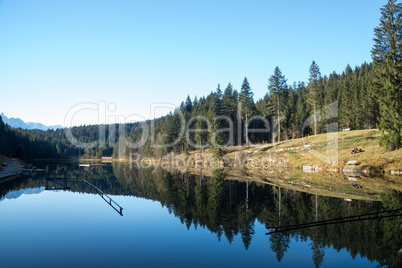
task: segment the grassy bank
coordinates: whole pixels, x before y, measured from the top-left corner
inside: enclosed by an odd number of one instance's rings
[[[269,169],[273,167],[277,168],[292,169],[300,169],[304,166],[316,166],[319,170],[340,171],[345,167],[350,167],[347,161],[356,161],[356,166],[361,167],[362,170],[379,171],[402,170],[402,150],[386,151],[379,145],[380,132],[375,129],[370,130],[364,130],[348,131],[315,135],[307,137],[283,141],[272,144],[259,144],[247,146],[234,146],[225,148],[224,162],[226,166],[233,167],[245,167],[248,169]],[[211,149],[203,149],[202,156],[199,150],[181,154],[171,153],[161,158],[143,158],[142,162],[152,165],[162,165],[168,163],[173,163],[190,168],[201,164],[206,168],[214,167],[218,166],[216,159],[214,160]],[[102,157],[105,159],[96,159],[97,160],[108,162],[116,161],[125,162],[130,159],[113,159],[109,157]],[[354,154],[350,153],[355,146],[363,150],[362,152]],[[92,161],[95,159],[78,159],[81,161],[87,160]],[[224,165],[221,161],[220,165]]]
[[[380,147],[378,140],[381,133],[377,130],[359,130],[355,131],[349,131],[326,134],[322,134],[296,139],[279,142],[275,144],[264,144],[245,146],[227,147],[225,156],[227,165],[235,167],[245,163],[248,169],[257,168],[268,168],[273,166],[281,168],[301,168],[308,165],[316,166],[321,170],[332,170],[330,171],[342,170],[347,165],[348,161],[356,160],[358,166],[362,167],[363,170],[378,170],[382,171],[397,170],[402,170],[401,160],[402,156],[402,150],[397,150],[389,152]],[[181,154],[174,156],[183,159],[192,159],[189,164],[195,164],[200,161],[199,151],[192,152],[188,155]],[[203,153],[202,157],[204,162],[212,158],[212,150],[206,149]],[[364,152],[352,154],[351,151],[355,147],[361,148]]]
[[[201,155],[199,151],[192,151],[187,154],[177,154],[171,153],[160,159],[142,159],[142,161],[152,165],[165,165],[168,163],[179,168],[183,167],[188,168],[201,165],[206,168],[221,166],[225,163],[225,166],[236,168],[241,167],[249,170],[278,168],[287,169],[301,169],[305,166],[312,166],[321,171],[339,172],[346,168],[356,168],[360,170],[367,171],[389,172],[390,171],[402,171],[402,166],[401,162],[402,154],[402,150],[385,151],[379,144],[380,131],[375,130],[363,130],[339,132],[327,134],[321,134],[304,138],[283,141],[273,144],[261,144],[246,146],[242,146],[226,147],[223,161],[218,162],[213,157],[211,149],[204,149]],[[362,152],[352,154],[351,151],[355,147],[362,149]],[[355,161],[354,165],[348,165],[348,161]]]
[[[385,171],[402,169],[401,162],[402,154],[402,150],[397,150],[389,152],[385,151],[379,144],[378,140],[381,133],[377,130],[358,130],[356,131],[349,131],[326,134],[322,134],[303,138],[285,141],[278,143],[275,146],[269,145],[256,146],[241,150],[246,151],[254,158],[261,158],[268,157],[273,155],[279,159],[285,161],[288,166],[300,167],[310,165],[321,167],[321,169],[336,168],[341,169],[351,160],[356,160],[359,166],[366,167],[376,170],[385,170]],[[355,147],[361,148],[364,152],[352,154],[351,151]]]

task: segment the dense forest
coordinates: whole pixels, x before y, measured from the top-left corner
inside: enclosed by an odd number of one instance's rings
[[[118,140],[118,132],[115,130],[120,127],[117,125],[112,125],[102,128],[96,125],[73,127],[68,129],[78,141],[87,145],[79,147],[74,144],[67,138],[66,129],[49,130],[45,131],[37,130],[27,130],[19,128],[13,128],[4,123],[0,117],[0,153],[7,156],[30,160],[35,159],[45,159],[49,158],[60,159],[67,159],[84,157],[85,158],[99,158],[102,156],[111,156],[113,152],[113,144]],[[138,127],[137,123],[124,125],[125,132],[129,133]]]
[[[192,99],[188,96],[175,111],[154,121],[153,131],[144,144],[138,148],[130,148],[126,146],[125,155],[136,153],[151,157],[159,157],[170,152],[183,152],[207,146],[214,133],[218,133],[215,138],[218,145],[240,145],[246,143],[261,143],[298,138],[302,136],[328,132],[327,125],[333,122],[339,123],[336,131],[344,128],[357,129],[366,129],[375,128],[378,121],[379,112],[377,99],[370,93],[369,87],[371,83],[373,70],[372,64],[365,63],[352,69],[349,65],[342,74],[333,73],[328,76],[319,75],[312,91],[311,81],[308,85],[302,82],[287,86],[285,77],[277,67],[270,78],[266,95],[255,103],[250,82],[245,77],[240,91],[234,89],[230,82],[223,91],[218,84],[217,89],[206,96]],[[97,125],[75,127],[71,128],[72,135],[79,141],[87,144],[98,143],[91,148],[76,147],[67,138],[65,129],[51,130],[46,131],[15,129],[4,124],[0,118],[0,154],[26,159],[37,158],[75,158],[79,157],[98,158],[102,156],[112,156],[119,157],[119,125],[108,125],[101,128]],[[144,133],[144,126],[151,131],[151,121],[125,125],[125,139],[134,144],[140,141]],[[188,131],[189,137],[183,135],[179,139],[182,126],[181,116],[183,115],[188,128],[196,130],[192,132]],[[210,131],[197,133],[197,129],[208,129],[207,122],[211,122]],[[317,112],[317,121],[315,125],[312,117],[314,106]],[[176,141],[174,145],[163,148],[152,146],[172,143]],[[260,133],[251,131],[264,128],[270,130]],[[233,131],[230,138],[230,131],[217,131],[230,128],[229,122]],[[245,123],[252,117],[256,118],[248,126]],[[319,74],[319,67],[314,61],[313,65]],[[277,125],[278,115],[280,119],[280,129]],[[227,118],[219,119],[220,115]],[[249,133],[245,134],[246,128]]]
[[[352,69],[349,65],[342,74],[333,73],[328,76],[320,76],[317,63],[313,62],[310,69],[314,68],[316,73],[311,76],[309,85],[301,82],[288,86],[285,77],[277,66],[268,83],[268,88],[265,97],[255,102],[250,82],[245,77],[239,91],[233,88],[230,82],[223,91],[218,84],[217,89],[205,97],[191,99],[189,95],[176,111],[162,118],[154,129],[154,140],[149,139],[142,148],[130,149],[130,153],[139,153],[151,157],[160,156],[172,151],[178,153],[206,146],[213,147],[213,138],[216,145],[242,145],[246,143],[266,143],[302,137],[302,136],[341,130],[345,128],[356,129],[366,129],[375,128],[378,121],[378,101],[372,95],[369,88],[371,83],[373,69],[372,64],[365,63]],[[140,129],[130,135],[131,143],[139,142],[144,131]],[[186,129],[187,134],[180,137],[182,125],[181,116],[187,124]],[[176,140],[176,143],[166,148],[156,148],[152,143],[159,145],[170,144]],[[336,122],[338,126],[329,130],[328,126]],[[316,108],[316,120],[311,116]],[[262,129],[269,130],[264,132],[256,132]],[[209,129],[204,132],[196,130]],[[232,133],[227,129],[233,129]]]
[[[309,69],[308,83],[300,82],[289,85],[285,76],[277,66],[267,81],[266,94],[262,99],[255,101],[251,84],[245,76],[240,89],[235,89],[230,82],[222,90],[220,85],[207,96],[191,98],[189,95],[176,110],[163,117],[148,121],[125,125],[122,132],[122,125],[107,125],[74,127],[70,129],[43,132],[18,129],[11,129],[0,120],[0,154],[25,158],[64,158],[113,156],[123,158],[135,153],[150,157],[160,157],[170,152],[187,152],[207,147],[212,148],[215,156],[219,158],[223,155],[225,146],[273,142],[347,129],[351,130],[377,128],[381,130],[380,144],[388,150],[401,149],[402,140],[402,5],[390,0],[381,10],[380,25],[374,29],[374,45],[371,51],[373,62],[354,67],[347,65],[344,71],[339,74],[334,72],[328,75],[321,75],[319,64],[313,61]],[[65,133],[70,132],[82,145],[75,146]]]

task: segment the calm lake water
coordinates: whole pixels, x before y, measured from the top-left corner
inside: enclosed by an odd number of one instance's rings
[[[0,267],[200,267],[372,267],[398,264],[397,251],[402,247],[400,230],[401,217],[369,220],[301,229],[268,235],[271,226],[301,223],[367,213],[398,207],[402,203],[400,193],[391,192],[379,201],[356,201],[348,202],[343,199],[312,195],[275,186],[226,180],[223,171],[215,171],[212,176],[208,176],[148,169],[131,169],[127,166],[117,164],[85,168],[73,164],[68,168],[67,179],[45,180],[39,176],[35,179],[24,178],[9,184],[0,185]],[[92,188],[84,184],[82,178],[97,187],[123,208],[122,216],[114,209]],[[63,177],[64,170],[60,170],[55,176]],[[57,169],[54,164],[50,170]]]

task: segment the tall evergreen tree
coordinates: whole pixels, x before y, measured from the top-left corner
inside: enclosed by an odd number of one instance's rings
[[[252,117],[255,111],[255,105],[254,101],[253,96],[254,95],[252,91],[249,83],[246,77],[245,77],[242,84],[240,93],[239,94],[239,116],[240,114],[242,120],[245,127],[245,131],[244,135],[247,143],[249,141],[248,134],[248,125],[247,121]]]
[[[380,144],[391,150],[401,148],[402,142],[402,3],[396,3],[396,0],[388,0],[388,2],[381,10],[380,25],[374,29],[375,36],[374,39],[374,46],[371,52],[373,60],[375,73],[373,87],[373,92],[379,102],[380,110],[380,115],[378,127],[381,131]]]
[[[191,114],[193,105],[191,99],[189,95],[188,95],[184,106],[185,110],[186,113]]]
[[[275,107],[276,119],[278,127],[278,142],[282,141],[281,140],[281,125],[280,120],[282,109],[283,109],[282,104],[287,96],[285,95],[287,88],[287,83],[286,85],[287,80],[283,74],[282,73],[278,66],[276,66],[274,72],[274,74],[269,78],[268,82],[268,91],[269,89],[271,95],[275,100]]]
[[[224,137],[225,141],[224,143],[229,143],[229,145],[234,145],[234,136],[236,136],[237,130],[237,122],[236,118],[237,108],[238,96],[237,91],[233,89],[233,87],[230,82],[229,82],[225,90],[224,91],[222,98],[222,115],[227,116],[230,120],[230,122],[225,122],[225,119],[223,123],[224,124],[224,128],[228,128],[231,126],[233,131],[224,133]],[[232,122],[232,127],[229,123]],[[231,135],[231,132],[233,136],[229,136]]]
[[[302,133],[302,126],[305,121],[308,117],[309,110],[307,104],[307,89],[305,86],[304,82],[299,82],[297,86],[297,94],[296,109],[295,114],[296,112],[295,119],[296,123],[299,129],[299,133],[301,137]]]
[[[210,143],[210,147],[213,152],[213,156],[220,160],[224,154],[224,151],[221,146],[224,144],[224,139],[223,134],[221,130],[223,124],[221,120],[217,118],[222,114],[223,107],[222,109],[222,92],[219,83],[217,88],[216,93],[211,94],[213,97],[209,106],[208,115],[208,119],[211,123],[211,131],[209,139]]]
[[[286,113],[285,111],[287,121],[291,131],[292,140],[293,139],[295,138],[296,112],[297,92],[296,93],[297,87],[297,86],[295,82],[294,81],[293,87],[291,86],[288,91],[288,96],[286,106]]]
[[[7,143],[8,145],[7,139],[6,126],[3,121],[0,115],[0,154],[7,154]]]
[[[236,109],[237,96],[234,93],[233,87],[230,82],[229,82],[225,90],[224,91],[222,98],[222,102],[223,108],[222,106],[223,112],[222,110],[223,115],[230,117],[233,121],[235,119]]]
[[[309,69],[310,76],[309,77],[309,86],[308,84],[309,91],[308,100],[310,104],[311,104],[313,108],[314,118],[314,133],[316,136],[317,132],[317,112],[318,108],[317,105],[319,101],[320,92],[319,85],[319,80],[321,76],[320,72],[319,67],[314,60],[313,60],[311,65]]]
[[[339,95],[340,101],[340,108],[342,116],[342,120],[341,125],[347,128],[355,129],[354,118],[354,106],[358,105],[358,101],[354,98],[355,82],[352,68],[348,64],[343,74],[344,78],[341,86],[340,97]]]

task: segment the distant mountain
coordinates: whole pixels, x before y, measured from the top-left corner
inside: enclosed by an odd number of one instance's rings
[[[53,129],[54,130],[60,128],[64,128],[60,125],[48,126],[46,126],[40,123],[30,122],[25,123],[24,121],[19,118],[9,118],[2,113],[0,115],[4,123],[8,124],[10,126],[15,128],[30,129],[36,129],[45,131],[49,129],[51,130]]]
[[[2,198],[0,198],[0,201],[2,201],[6,199],[16,199],[23,195],[23,194],[26,195],[39,194],[45,190],[45,187],[41,186],[43,187],[35,188],[29,188],[12,191],[8,193]]]

